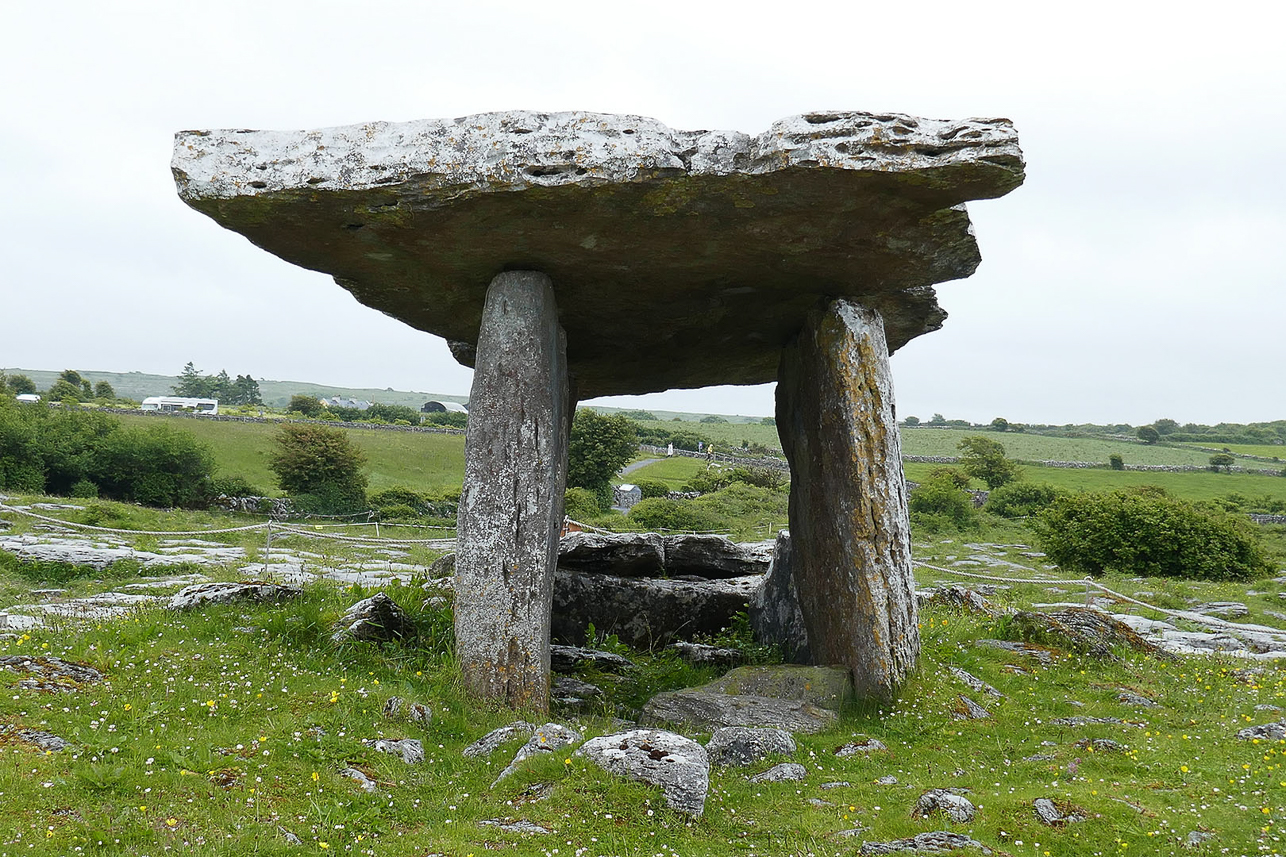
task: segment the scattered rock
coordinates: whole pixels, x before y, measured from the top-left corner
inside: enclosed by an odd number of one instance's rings
[[[479,826],[491,826],[505,832],[537,835],[553,833],[550,829],[526,820],[501,819],[497,818],[478,821]]]
[[[1123,752],[1126,748],[1124,745],[1111,739],[1099,738],[1085,738],[1074,742],[1074,746],[1094,752]]]
[[[962,694],[958,694],[956,703],[951,715],[954,720],[982,720],[989,719],[993,716],[989,711],[968,697]]]
[[[576,755],[585,757],[612,773],[661,787],[667,806],[696,817],[703,813],[709,782],[709,760],[706,750],[694,741],[673,733],[657,730],[639,729],[589,740],[576,751]]]
[[[60,752],[70,746],[70,742],[50,732],[24,728],[6,724],[0,724],[0,746],[7,744],[13,744],[24,745],[46,753]]]
[[[962,669],[955,666],[948,666],[948,670],[952,675],[974,691],[981,692],[993,697],[1000,699],[1004,698],[1003,694],[992,686]]]
[[[1056,755],[1048,753],[1038,753],[1024,757],[1022,761],[1027,762],[1034,762],[1049,761],[1057,758]]]
[[[569,673],[583,666],[588,666],[603,672],[619,673],[634,666],[633,662],[621,655],[584,647],[553,644],[550,648],[551,652],[551,668],[554,672]]]
[[[1282,711],[1282,708],[1278,706],[1269,704],[1258,704],[1254,706],[1254,711],[1261,711],[1278,712]]]
[[[706,691],[699,687],[657,694],[645,705],[640,722],[646,725],[671,724],[678,727],[700,732],[730,726],[773,727],[796,733],[815,733],[825,730],[835,723],[838,715],[832,710],[822,708],[807,702],[750,695],[733,695],[717,691]]]
[[[774,547],[772,560],[762,583],[751,596],[748,613],[751,626],[756,640],[762,643],[780,645],[786,662],[806,664],[811,660],[807,631],[803,618],[793,577],[790,532],[783,530],[778,533]]]
[[[332,642],[387,642],[412,637],[415,633],[414,624],[402,608],[385,593],[381,592],[351,605],[338,622],[339,629],[332,636]]]
[[[202,583],[189,586],[172,596],[167,606],[174,610],[187,610],[211,604],[224,604],[242,601],[250,601],[258,603],[277,603],[298,597],[303,591],[299,588],[258,581],[250,582],[214,582]]]
[[[579,731],[551,722],[536,728],[529,739],[517,752],[508,766],[503,770],[492,783],[492,787],[516,771],[526,759],[541,753],[552,753],[564,747],[581,742],[583,738]]]
[[[477,740],[464,749],[463,756],[471,758],[477,758],[489,755],[504,744],[519,739],[527,739],[535,732],[535,725],[525,721],[516,721],[515,723],[495,729]]]
[[[1046,666],[1052,664],[1057,653],[1053,649],[1028,643],[988,639],[977,639],[974,644],[987,647],[999,649],[1030,657],[1039,663]],[[1022,668],[1007,664],[1006,669],[1016,673],[1027,674]]]
[[[1235,733],[1238,739],[1245,740],[1277,741],[1286,738],[1286,721],[1281,721],[1244,728]]]
[[[626,533],[614,534],[583,532],[573,532],[562,538],[559,544],[558,567],[577,572],[607,574],[622,577],[647,577],[664,575],[666,570],[664,537],[655,533]]]
[[[934,789],[921,794],[912,812],[912,818],[927,818],[937,813],[941,813],[955,823],[967,823],[973,820],[976,810],[972,802],[963,796],[945,789]]]
[[[797,781],[807,778],[807,770],[802,764],[788,762],[779,764],[759,774],[749,777],[749,782],[754,783]]]
[[[552,695],[560,697],[578,697],[584,699],[602,696],[603,692],[601,688],[591,683],[585,682],[569,676],[560,676],[555,679],[552,688]]]
[[[364,772],[356,768],[350,767],[345,767],[338,772],[342,776],[354,780],[362,790],[370,793],[374,793],[378,791],[378,787],[375,781]]]
[[[428,706],[418,702],[406,704],[402,697],[394,696],[388,699],[383,709],[383,716],[388,719],[405,719],[425,727],[429,726],[432,721],[432,711]]]
[[[1119,703],[1136,707],[1159,707],[1158,703],[1147,697],[1133,691],[1123,689],[1118,694],[1117,698]]]
[[[884,743],[874,738],[867,738],[861,741],[847,743],[835,750],[836,757],[847,757],[859,755],[866,755],[876,751],[886,751],[887,747]]]
[[[885,842],[868,841],[863,843],[858,853],[862,855],[881,855],[907,853],[950,854],[966,848],[976,848],[984,855],[992,855],[993,851],[979,842],[965,835],[944,831],[937,831],[918,834],[913,837]]]
[[[416,764],[422,762],[425,756],[422,744],[418,739],[405,738],[396,740],[378,739],[372,740],[368,739],[363,742],[377,751],[400,757],[407,764]]]
[[[705,747],[711,765],[722,767],[746,767],[774,754],[790,754],[796,752],[797,746],[791,734],[781,729],[732,726],[716,730]]]
[[[835,667],[781,664],[764,666],[745,666],[733,670],[702,688],[731,694],[761,696],[804,701],[836,712],[851,694],[851,680],[847,670]]]
[[[932,604],[956,609],[989,617],[1001,615],[1002,611],[993,606],[989,601],[975,590],[959,586],[949,585],[937,587],[917,593],[917,600],[922,604]]]
[[[1072,716],[1050,720],[1050,724],[1077,727],[1089,725],[1126,725],[1141,728],[1142,724],[1129,722],[1113,717],[1096,717]]]
[[[1215,839],[1215,834],[1203,831],[1192,831],[1187,836],[1184,841],[1185,846],[1189,848],[1196,848],[1208,841]]]
[[[892,785],[896,785],[900,782],[897,777],[892,775],[885,775],[875,780],[875,784],[887,786]]]
[[[708,578],[732,578],[764,575],[772,562],[773,546],[772,542],[736,543],[723,536],[677,534],[664,536],[664,571],[671,576],[690,574]]]
[[[103,679],[102,673],[90,666],[53,657],[18,655],[0,655],[0,667],[30,677],[21,679],[16,685],[21,688],[53,692],[73,692],[86,685],[98,683]]]
[[[1112,649],[1117,646],[1125,646],[1163,659],[1173,659],[1173,656],[1156,644],[1145,639],[1123,621],[1100,610],[1080,607],[1071,607],[1055,613],[1044,613],[1033,611],[1019,611],[1014,617],[1014,626],[1022,636],[1038,638],[1052,637],[1064,640],[1073,649],[1098,658],[1113,659]]]
[[[1084,820],[1084,816],[1076,812],[1066,812],[1051,800],[1046,798],[1038,798],[1033,801],[1033,807],[1039,821],[1048,826],[1056,827]]]
[[[278,831],[287,842],[289,845],[303,845],[302,840],[295,834],[281,826],[278,826]]]
[[[1206,616],[1211,616],[1228,619],[1241,618],[1248,616],[1250,612],[1248,608],[1244,603],[1236,602],[1212,602],[1197,605],[1190,608],[1192,612],[1199,613]]]
[[[818,788],[824,790],[830,790],[840,788],[851,787],[851,783],[847,781],[834,781],[820,784],[819,783]]]
[[[718,647],[706,644],[682,641],[669,644],[667,648],[676,652],[685,660],[695,665],[708,665],[733,666],[741,664],[745,659],[743,652],[737,649]]]

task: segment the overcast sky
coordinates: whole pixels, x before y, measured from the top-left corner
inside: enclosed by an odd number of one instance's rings
[[[316,128],[377,120],[400,121],[518,108],[636,113],[678,128],[761,131],[779,117],[817,110],[894,111],[934,118],[1007,117],[1015,121],[1027,162],[1027,184],[1003,198],[969,204],[984,262],[973,277],[937,287],[949,318],[941,331],[914,340],[892,358],[900,415],[1031,422],[1259,421],[1286,418],[1286,47],[1286,5],[1274,3],[758,3],[466,2],[164,2],[7,3],[0,35],[0,181],[0,367],[177,373],[188,360],[209,373],[467,395],[472,373],[454,362],[442,341],[363,307],[326,276],[292,267],[180,203],[168,167],[174,131],[201,128]],[[655,408],[765,415],[773,410],[770,386],[663,393],[631,400]]]

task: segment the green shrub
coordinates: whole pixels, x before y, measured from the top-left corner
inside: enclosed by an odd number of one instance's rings
[[[1113,453],[1109,455],[1109,465],[1111,469],[1121,471],[1125,469],[1124,461],[1122,455],[1118,453]]]
[[[911,493],[908,503],[912,527],[931,533],[955,530],[973,530],[980,528],[980,518],[974,506],[972,496],[962,489],[951,473],[932,474]]]
[[[93,499],[99,497],[99,488],[95,483],[86,479],[77,482],[72,485],[68,495],[73,498],[84,499]]]
[[[634,483],[641,491],[643,498],[647,498],[664,497],[668,496],[670,489],[666,483],[655,480],[639,480]]]
[[[351,441],[342,429],[316,424],[287,424],[280,425],[274,438],[277,447],[270,458],[269,466],[277,476],[280,487],[296,500],[296,506],[303,511],[318,514],[344,514],[364,510],[366,506],[365,491],[367,480],[361,469],[366,457]]]
[[[268,493],[261,488],[253,485],[240,475],[231,475],[213,478],[211,490],[214,496],[224,495],[230,497],[263,497]]]
[[[564,514],[574,520],[584,522],[601,514],[597,498],[593,491],[583,488],[574,487],[566,489],[564,497]]]
[[[1211,580],[1249,579],[1272,571],[1257,533],[1249,523],[1218,510],[1171,497],[1158,487],[1066,496],[1055,502],[1032,521],[1039,543],[1051,560],[1070,572],[1098,575],[1109,569],[1125,574]]]
[[[967,436],[956,445],[961,450],[960,463],[961,468],[972,477],[979,479],[986,483],[990,490],[1021,478],[1021,471],[1015,463],[1005,457],[1005,449],[1002,444],[982,436]]]
[[[727,521],[714,513],[696,506],[692,501],[672,500],[665,498],[648,498],[641,501],[631,508],[628,517],[633,521],[650,530],[696,531],[701,532],[727,529]]]
[[[1023,518],[1038,513],[1067,493],[1051,485],[1020,482],[1005,485],[990,492],[984,507],[986,511],[1004,518]]]

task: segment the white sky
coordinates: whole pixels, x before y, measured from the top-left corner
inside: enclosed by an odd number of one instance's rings
[[[197,128],[313,128],[377,120],[401,121],[507,109],[578,109],[650,115],[676,128],[760,131],[781,116],[826,109],[894,111],[935,118],[1008,117],[1016,123],[1028,165],[1027,184],[1004,198],[969,205],[984,261],[972,279],[940,285],[939,300],[951,315],[943,330],[914,340],[893,358],[900,415],[1031,422],[1257,421],[1286,418],[1286,295],[1286,5],[1275,3],[773,3],[466,2],[46,2],[8,2],[0,29],[0,366],[177,373],[189,359],[205,372],[467,395],[471,373],[452,360],[443,342],[363,307],[326,276],[291,267],[180,203],[168,167],[174,131]],[[766,415],[773,409],[770,386],[669,392],[628,401],[658,408]]]

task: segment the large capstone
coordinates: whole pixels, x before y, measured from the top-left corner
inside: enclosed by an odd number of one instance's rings
[[[404,123],[379,122],[310,131],[184,131],[176,135],[172,170],[183,201],[286,261],[331,275],[364,304],[452,342],[457,358],[473,366],[488,284],[504,270],[538,270],[551,277],[567,338],[567,359],[581,398],[775,380],[780,350],[798,333],[808,312],[824,297],[848,297],[883,314],[891,348],[939,327],[945,317],[930,286],[970,275],[981,259],[962,202],[1003,195],[1023,182],[1023,160],[1011,122],[1001,119],[948,121],[858,112],[811,113],[782,119],[757,136],[731,131],[679,131],[644,116],[511,111]]]
[[[783,353],[777,395],[777,425],[791,470],[790,500],[791,569],[813,663],[845,665],[852,672],[854,691],[861,698],[890,699],[915,664],[920,649],[907,504],[887,347],[880,313],[842,299],[810,313],[795,343]]]

